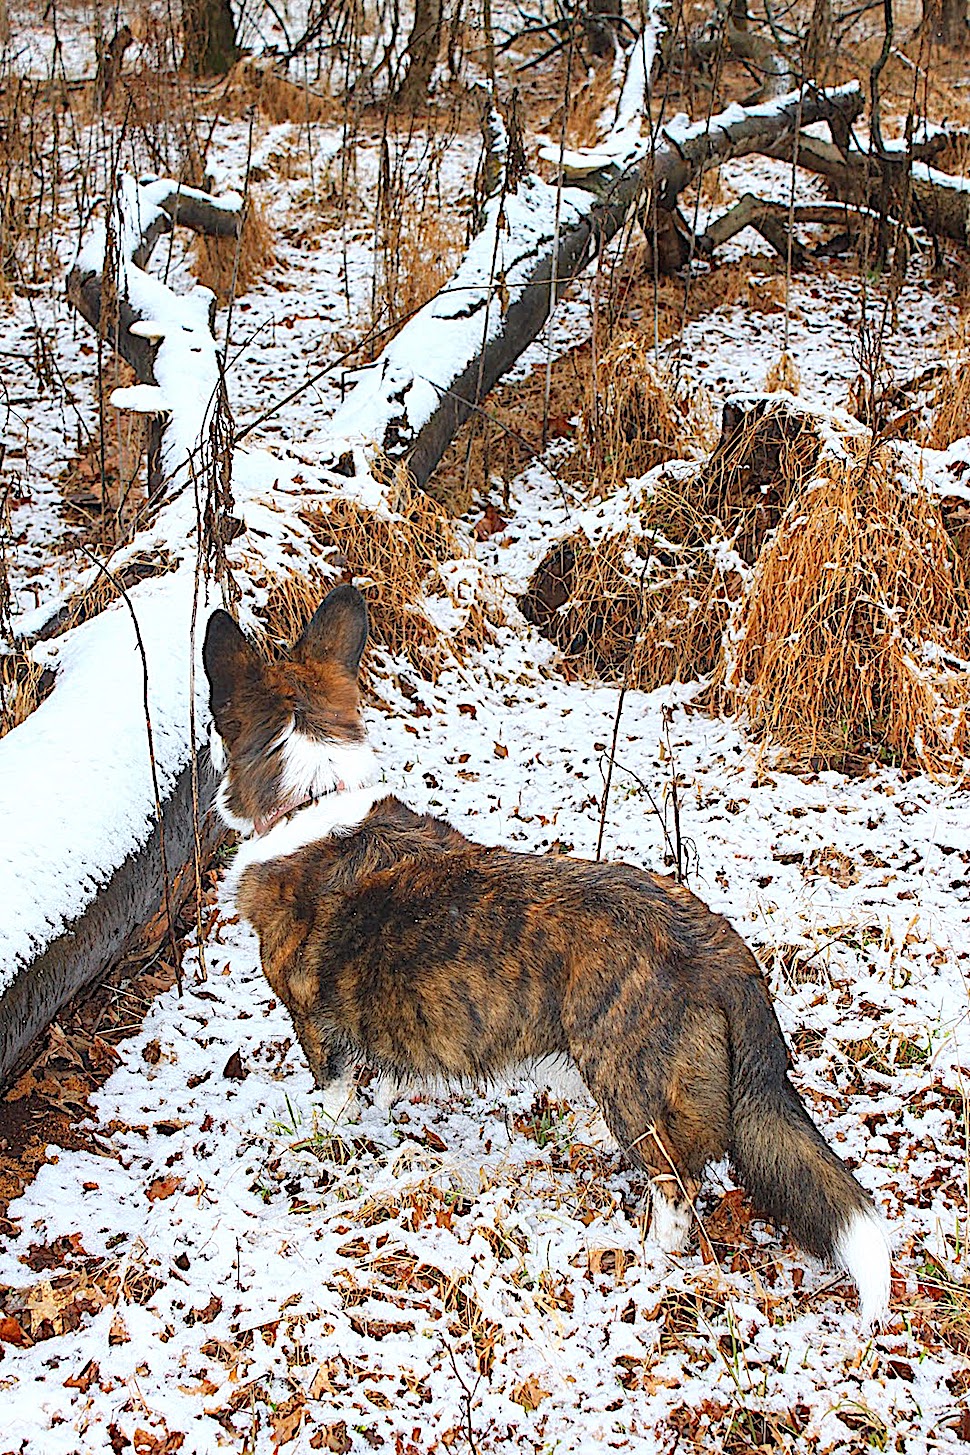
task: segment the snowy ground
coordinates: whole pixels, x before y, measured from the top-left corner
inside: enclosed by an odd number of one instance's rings
[[[883,1333],[860,1339],[852,1289],[756,1222],[717,1168],[703,1207],[720,1264],[661,1255],[642,1234],[642,1181],[599,1137],[590,1101],[557,1071],[549,1095],[541,1068],[502,1086],[401,1099],[387,1111],[373,1084],[333,1127],[321,1109],[284,1011],[269,995],[252,936],[224,904],[208,927],[203,966],[190,954],[185,995],[163,994],[95,1102],[94,1133],[103,1154],[61,1151],[9,1212],[22,1230],[0,1254],[0,1283],[21,1288],[34,1347],[3,1344],[4,1449],[55,1452],[135,1450],[409,1449],[672,1450],[683,1435],[702,1448],[741,1450],[758,1443],[818,1450],[958,1448],[966,1435],[965,1356],[939,1336],[952,1300],[939,1275],[958,1264],[966,1236],[965,1079],[970,1073],[967,1003],[970,801],[942,785],[880,773],[863,780],[770,773],[732,724],[713,721],[669,689],[626,701],[605,852],[662,870],[667,844],[639,778],[660,805],[677,770],[694,888],[743,932],[767,963],[802,1090],[835,1147],[850,1160],[889,1218],[898,1252],[897,1313]],[[488,842],[592,856],[616,693],[544,677],[519,639],[511,638],[482,661],[372,718],[390,787]]]
[[[691,887],[742,931],[767,966],[801,1090],[834,1146],[850,1161],[889,1219],[898,1255],[892,1321],[876,1335],[860,1337],[853,1289],[752,1218],[724,1168],[714,1169],[701,1209],[717,1258],[662,1256],[643,1233],[643,1181],[602,1137],[593,1106],[564,1068],[535,1068],[502,1085],[386,1100],[380,1086],[365,1084],[335,1126],[322,1109],[284,1011],[269,995],[252,936],[223,903],[185,963],[185,994],[163,993],[92,1105],[92,1151],[57,1151],[8,1213],[20,1231],[0,1245],[0,1449],[42,1455],[107,1452],[327,1450],[422,1455],[435,1450],[674,1451],[961,1449],[970,1438],[970,1301],[965,1288],[968,1164],[970,798],[964,789],[881,771],[860,779],[774,772],[733,722],[711,720],[681,687],[626,698],[604,852],[658,870],[669,867],[669,785],[677,774]],[[370,714],[390,788],[489,843],[593,856],[616,690],[562,681],[543,644],[512,631],[431,688],[402,663],[378,684],[388,710]],[[352,233],[309,196],[306,167],[268,167],[256,190],[276,229],[277,266],[235,308],[229,386],[240,425],[356,342],[365,328],[374,255],[367,225]],[[91,347],[52,290],[1,300],[11,435],[3,476],[24,486],[13,502],[23,608],[59,583],[57,473],[83,422],[90,428]],[[808,396],[840,406],[857,367],[858,283],[834,270],[794,281],[788,342]],[[715,396],[762,382],[784,343],[783,312],[758,308],[753,297],[689,323],[680,357]],[[548,538],[578,505],[538,462],[513,487],[506,532],[479,549],[486,567],[521,586]],[[933,356],[950,302],[917,273],[901,295],[891,363],[908,376]],[[338,375],[278,411],[262,438],[299,441],[339,396]],[[221,185],[242,182],[247,128],[235,123],[213,145]],[[442,192],[457,208],[475,150],[473,137],[443,167]],[[590,316],[584,293],[560,314],[552,350],[579,337]],[[772,183],[771,164],[749,162],[724,177],[729,194]],[[256,136],[259,163],[297,140],[282,127]],[[63,370],[68,390],[47,388],[37,340]],[[376,150],[358,148],[361,195],[371,199]],[[326,197],[328,136],[320,129],[313,186]],[[170,279],[188,281],[186,256],[174,251]]]

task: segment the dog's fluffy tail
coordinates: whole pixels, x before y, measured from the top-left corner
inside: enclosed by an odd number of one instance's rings
[[[788,1226],[798,1243],[848,1271],[858,1287],[863,1320],[873,1324],[887,1312],[890,1292],[890,1250],[884,1226],[869,1197],[820,1134],[787,1076],[788,1052],[766,990],[758,975],[733,981],[727,1006],[732,1064],[732,1154],[738,1173],[754,1201],[773,1219]]]

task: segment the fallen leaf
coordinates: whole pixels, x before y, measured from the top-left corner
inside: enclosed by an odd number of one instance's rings
[[[149,1187],[146,1194],[149,1201],[153,1202],[168,1199],[182,1185],[183,1179],[174,1175],[163,1178],[156,1178]]]
[[[0,1340],[20,1347],[29,1347],[32,1342],[28,1335],[15,1318],[8,1316],[0,1319]]]
[[[538,1382],[536,1375],[531,1377],[515,1388],[511,1396],[513,1400],[529,1412],[538,1409],[543,1399],[549,1396],[549,1391],[544,1390]]]
[[[335,1455],[345,1455],[352,1449],[352,1442],[348,1436],[346,1421],[342,1420],[316,1431],[309,1442],[311,1448],[333,1451]]]
[[[274,1447],[277,1448],[290,1442],[295,1438],[303,1419],[305,1408],[302,1394],[298,1394],[278,1405],[270,1415],[270,1423],[273,1431]]]
[[[502,744],[496,743],[494,746],[494,756],[497,758],[504,759],[508,757],[508,748]]]
[[[223,1306],[222,1301],[214,1292],[204,1308],[191,1310],[185,1317],[185,1323],[190,1324],[211,1324],[221,1311]]]
[[[229,1079],[240,1081],[246,1078],[248,1071],[244,1068],[239,1050],[235,1050],[229,1058],[223,1069],[223,1077]]]
[[[473,528],[473,532],[477,541],[483,541],[496,534],[506,529],[507,523],[499,513],[493,504],[489,503],[486,507],[483,515]]]
[[[90,1359],[77,1375],[70,1377],[64,1381],[65,1387],[76,1388],[82,1392],[87,1393],[92,1383],[99,1379],[100,1371],[98,1362]]]

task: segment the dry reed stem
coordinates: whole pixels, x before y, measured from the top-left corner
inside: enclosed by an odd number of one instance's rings
[[[967,750],[970,689],[967,581],[942,524],[937,504],[911,481],[904,481],[890,449],[871,449],[852,461],[825,460],[803,498],[795,499],[761,557],[715,683],[723,699],[745,705],[752,729],[778,748],[786,765],[861,769],[874,759],[932,772],[954,771]]]
[[[387,209],[381,223],[379,236],[378,285],[376,296],[380,303],[372,327],[381,330],[380,347],[419,309],[442,289],[455,272],[464,235],[464,225],[459,217],[438,211],[433,198],[427,193],[416,197],[406,193],[397,197]]]
[[[941,343],[941,362],[945,367],[945,373],[933,389],[929,399],[929,405],[932,412],[931,423],[923,442],[932,448],[943,450],[956,441],[970,435],[970,337],[970,324],[965,317]]]

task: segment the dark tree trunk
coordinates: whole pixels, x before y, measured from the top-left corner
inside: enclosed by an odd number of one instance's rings
[[[397,100],[413,105],[417,104],[427,96],[440,47],[443,21],[443,0],[416,0],[413,26],[407,45],[407,71],[397,93]]]
[[[229,0],[183,0],[182,9],[184,52],[184,64],[191,74],[201,76],[223,75],[228,72],[239,58],[241,53],[236,43],[235,23]]]
[[[617,23],[622,17],[622,0],[589,0],[586,9],[584,28],[586,41],[592,55],[601,59],[611,58],[615,53],[619,27]]]
[[[970,39],[970,25],[967,13],[967,0],[923,0],[923,12],[922,29],[929,38],[950,49],[965,49]]]

